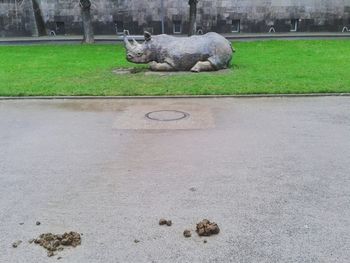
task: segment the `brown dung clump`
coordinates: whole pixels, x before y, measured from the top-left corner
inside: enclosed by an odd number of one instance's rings
[[[197,223],[196,230],[199,236],[209,236],[214,234],[218,234],[220,231],[219,227],[218,226],[215,222],[210,222],[209,220],[205,219],[204,218],[201,222]]]
[[[191,237],[191,231],[189,230],[184,230],[183,235],[187,238]]]
[[[17,248],[22,242],[23,241],[19,240],[14,242],[13,241],[12,246],[13,248]]]
[[[34,243],[39,245],[43,247],[48,251],[48,255],[49,257],[53,256],[55,251],[59,251],[63,250],[65,246],[70,246],[75,247],[81,244],[81,236],[79,233],[71,231],[72,232],[67,232],[62,235],[58,234],[46,233],[40,235],[38,239],[34,239]]]
[[[159,225],[164,225],[171,226],[172,225],[172,221],[171,220],[167,220],[163,218],[159,220]]]
[[[167,220],[162,218],[162,219],[159,220],[159,225],[165,225],[167,222]]]

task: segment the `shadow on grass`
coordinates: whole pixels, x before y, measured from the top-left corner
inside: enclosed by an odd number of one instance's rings
[[[236,66],[230,66],[229,68],[216,71],[210,71],[197,73],[189,71],[153,71],[148,68],[142,68],[138,67],[130,68],[116,68],[112,70],[113,73],[117,75],[130,75],[145,76],[149,76],[153,75],[158,76],[165,76],[186,75],[191,75],[196,76],[206,74],[214,75],[221,74],[230,74],[234,69],[239,67],[235,65]]]

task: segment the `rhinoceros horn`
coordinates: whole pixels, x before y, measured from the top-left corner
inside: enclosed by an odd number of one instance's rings
[[[133,48],[133,46],[136,46],[140,44],[133,38],[132,39],[133,43],[130,43],[130,42],[127,37],[128,36],[124,35],[124,42],[127,49],[129,50]]]
[[[123,38],[127,51],[128,50],[132,49],[132,46],[128,39],[126,35],[124,35]]]

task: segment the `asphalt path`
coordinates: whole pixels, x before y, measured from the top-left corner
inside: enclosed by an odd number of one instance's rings
[[[350,97],[293,98],[148,99],[98,100],[0,100],[0,262],[53,262],[60,255],[60,262],[284,262],[350,262]],[[52,258],[48,258],[43,248],[27,242],[45,232],[61,233],[72,230],[83,234],[81,246],[60,252]],[[204,238],[198,237],[194,230],[196,223],[204,218],[215,221],[221,230],[218,235]],[[172,219],[172,227],[157,225],[160,218]],[[192,238],[185,238],[182,234],[185,229],[192,229]],[[23,241],[16,249],[10,245],[17,240]]]

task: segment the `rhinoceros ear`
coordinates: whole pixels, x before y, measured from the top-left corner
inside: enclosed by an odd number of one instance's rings
[[[152,36],[150,35],[152,34],[146,31],[144,33],[144,37],[146,41],[150,41]]]

